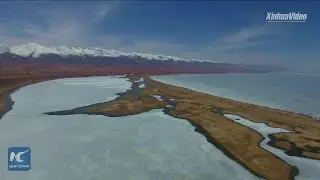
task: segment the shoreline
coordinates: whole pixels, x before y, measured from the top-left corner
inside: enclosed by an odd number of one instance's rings
[[[2,96],[2,100],[4,100],[3,105],[3,107],[2,112],[0,109],[0,120],[1,120],[3,116],[11,110],[12,110],[13,106],[15,102],[14,100],[13,102],[11,95],[17,91],[21,88],[25,87],[26,86],[40,82],[42,81],[33,81],[31,82],[27,82],[19,84],[17,84],[10,88],[2,94],[0,94],[0,99]],[[1,102],[1,98],[0,100]]]
[[[2,117],[13,108],[14,102],[11,97],[11,93],[12,94],[18,90],[20,89],[19,88],[9,91],[8,95],[3,98],[5,98],[4,107],[4,112],[0,112],[0,121]]]

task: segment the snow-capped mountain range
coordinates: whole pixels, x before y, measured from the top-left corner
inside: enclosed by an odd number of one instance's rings
[[[135,71],[144,72],[148,71],[149,72],[180,73],[206,73],[229,72],[263,72],[278,71],[278,69],[271,67],[255,66],[240,64],[233,64],[208,60],[189,59],[173,56],[157,55],[133,52],[129,53],[115,50],[109,50],[101,48],[75,47],[60,46],[56,47],[48,47],[33,43],[28,43],[9,47],[4,46],[5,51],[0,54],[0,68],[10,64],[14,64],[18,66],[25,65],[38,65],[36,66],[47,65],[64,66],[68,65],[77,66],[88,65],[98,67],[106,67],[116,69],[121,69],[126,68],[128,72]]]
[[[91,48],[85,47],[84,48],[80,47],[71,47],[63,46],[51,47],[47,47],[34,43],[29,43],[13,46],[8,47],[8,52],[24,57],[29,57],[38,58],[43,55],[53,54],[65,57],[72,56],[81,56],[104,57],[118,57],[122,56],[133,57],[140,57],[146,60],[159,60],[163,61],[168,60],[180,61],[193,62],[209,62],[211,61],[192,59],[188,59],[179,57],[171,56],[157,55],[134,52],[127,53],[125,52],[115,50],[111,50],[95,47]]]

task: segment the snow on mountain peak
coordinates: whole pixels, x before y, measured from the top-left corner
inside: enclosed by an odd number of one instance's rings
[[[106,57],[117,57],[121,56],[134,57],[140,57],[149,60],[162,60],[160,61],[167,60],[183,61],[194,62],[205,62],[206,60],[187,59],[179,57],[172,56],[158,55],[149,54],[133,52],[128,53],[120,51],[114,50],[110,50],[96,47],[92,48],[71,47],[63,46],[51,47],[47,47],[34,43],[29,43],[8,47],[8,52],[24,57],[32,56],[32,57],[36,58],[46,54],[54,54],[59,55],[65,57],[72,56],[83,56]]]

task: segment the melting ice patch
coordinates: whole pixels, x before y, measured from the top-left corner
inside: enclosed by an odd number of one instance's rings
[[[140,78],[140,79],[133,82],[139,83],[141,84],[137,87],[141,88],[145,88],[146,87],[144,81],[144,79],[143,78]]]
[[[141,83],[139,86],[139,88],[145,88],[146,87],[144,83]]]
[[[143,82],[143,78],[138,78],[140,79],[133,81],[136,82]]]
[[[158,95],[150,95],[153,96],[155,98],[160,101],[163,101],[162,97]]]

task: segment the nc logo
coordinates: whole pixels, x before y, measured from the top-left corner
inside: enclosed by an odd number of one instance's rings
[[[29,147],[11,147],[9,148],[8,149],[8,170],[11,171],[26,171],[30,170],[31,166],[31,151]]]

